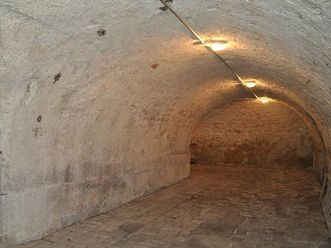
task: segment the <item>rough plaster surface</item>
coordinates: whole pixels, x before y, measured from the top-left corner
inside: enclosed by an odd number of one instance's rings
[[[3,244],[22,242],[39,237],[56,229],[110,209],[146,193],[178,181],[189,175],[189,146],[192,129],[202,116],[219,103],[250,96],[241,86],[235,83],[233,75],[201,46],[192,46],[191,39],[184,28],[166,11],[159,10],[160,4],[157,0],[138,1],[116,0],[55,0],[1,0],[0,5],[0,130],[1,192],[7,195],[0,195],[0,234]],[[267,94],[283,100],[311,117],[311,121],[325,143],[321,151],[326,155],[330,148],[329,135],[331,116],[330,108],[331,48],[331,1],[311,0],[224,1],[215,0],[205,1],[175,0],[174,5],[206,38],[217,37],[229,40],[230,48],[224,52],[224,57],[244,79],[255,78],[261,82],[257,89],[259,95]]]
[[[313,166],[314,147],[313,140],[310,135],[309,131],[304,122],[297,113],[279,102],[271,102],[263,104],[254,100],[236,101],[221,105],[215,108],[203,117],[194,130],[192,134],[191,153],[191,160],[198,163],[219,164],[229,163],[236,164],[264,165],[309,166]]]

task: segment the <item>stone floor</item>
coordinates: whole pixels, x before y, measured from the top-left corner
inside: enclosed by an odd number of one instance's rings
[[[19,247],[24,248],[53,248],[88,247],[92,248],[111,247],[131,248],[168,247],[182,248],[232,247],[331,247],[331,243],[318,201],[319,187],[315,174],[311,171],[297,168],[287,169],[245,167],[237,166],[200,166],[192,167],[192,174],[190,178],[170,187],[129,203],[108,213],[95,217],[52,234],[39,241],[35,241]]]

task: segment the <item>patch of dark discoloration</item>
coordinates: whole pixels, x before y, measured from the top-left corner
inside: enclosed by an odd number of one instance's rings
[[[53,84],[54,84],[58,81],[59,81],[62,76],[62,73],[58,72],[60,73],[57,73],[54,77],[54,79]]]
[[[312,157],[300,157],[296,160],[296,164],[299,165],[301,165],[301,167],[309,169],[307,168],[309,168],[313,165],[314,161],[313,162],[314,158]]]
[[[158,64],[152,64],[151,67],[153,69],[158,69],[156,68],[160,65]]]
[[[127,185],[125,181],[117,176],[112,176],[110,179],[111,184],[112,188],[117,189],[122,189],[126,188]]]
[[[40,114],[37,118],[37,122],[39,122],[39,124],[42,120],[42,116]]]
[[[31,88],[30,84],[28,84],[26,89],[26,93],[29,94],[31,90]]]
[[[118,228],[126,232],[131,233],[135,232],[142,228],[144,225],[141,223],[125,223],[118,227]]]
[[[135,104],[131,104],[130,106],[130,110],[132,110],[136,108],[136,105]]]
[[[192,164],[197,164],[198,163],[198,159],[194,157],[191,157],[190,162]]]
[[[106,35],[106,30],[102,28],[100,28],[97,32],[98,36],[102,36]]]
[[[72,168],[70,164],[68,165],[67,166],[65,172],[65,174],[64,179],[65,183],[69,183],[73,182],[74,178]]]
[[[1,149],[0,151],[0,155],[3,155],[3,151]]]
[[[32,131],[35,137],[42,136],[41,129],[40,127],[36,127],[32,129]]]
[[[326,247],[331,247],[331,238],[330,236],[327,240],[327,244],[328,246]]]

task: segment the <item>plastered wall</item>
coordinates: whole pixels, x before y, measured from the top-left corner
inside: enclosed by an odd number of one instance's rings
[[[156,0],[137,1],[127,0],[0,0],[0,180],[1,184],[0,209],[0,235],[3,246],[39,238],[48,233],[70,224],[116,207],[130,200],[181,180],[189,175],[191,133],[202,116],[221,103],[237,99],[253,97],[236,80],[231,72],[201,46],[192,44],[192,38],[178,21],[167,11],[160,10],[161,4]],[[215,38],[228,40],[229,47],[221,54],[243,79],[259,79],[256,92],[288,101],[308,112],[326,142],[325,155],[330,148],[329,135],[331,115],[330,100],[331,56],[330,1],[308,0],[229,1],[209,0],[174,0],[173,5],[199,32],[204,39]]]
[[[298,166],[307,167],[313,165],[314,147],[313,140],[305,123],[296,112],[282,104],[277,102],[271,102],[264,104],[259,101],[253,100],[231,102],[218,106],[204,116],[195,128],[192,135],[191,154],[193,162],[209,164],[242,164],[256,166]]]

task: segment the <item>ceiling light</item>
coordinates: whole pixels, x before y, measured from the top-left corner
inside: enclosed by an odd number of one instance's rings
[[[246,87],[250,88],[254,88],[256,86],[256,82],[252,81],[248,81],[250,82],[245,82]]]
[[[269,102],[273,100],[272,99],[268,97],[264,97],[266,96],[262,97],[259,97],[258,100],[262,103],[264,104]]]
[[[209,47],[212,50],[216,52],[225,50],[225,49],[227,46],[227,42],[225,41],[206,41],[205,46]]]

